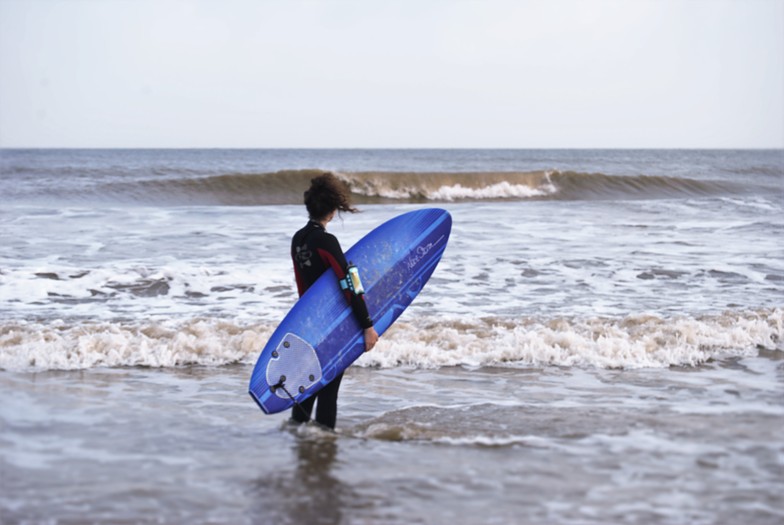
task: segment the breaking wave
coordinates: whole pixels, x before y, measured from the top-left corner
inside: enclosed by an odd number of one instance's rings
[[[620,318],[489,318],[472,320],[427,318],[397,323],[387,332],[373,351],[362,356],[357,362],[357,366],[434,368],[450,366],[486,367],[491,366],[547,366],[617,368],[659,368],[673,366],[696,366],[711,360],[737,356],[755,355],[762,350],[784,352],[784,309],[742,310],[713,315],[668,318],[651,315],[631,315]],[[62,321],[48,323],[8,322],[0,327],[0,369],[19,371],[72,370],[100,367],[172,367],[188,365],[218,366],[236,363],[253,363],[276,327],[272,324],[241,325],[218,319],[192,319],[178,322],[121,323],[101,322],[70,325]]]
[[[663,176],[633,175],[626,176],[553,170],[521,172],[343,172],[338,174],[350,187],[356,202],[361,204],[384,203],[411,203],[498,200],[566,200],[678,198],[742,193],[749,190],[739,183]],[[304,170],[286,170],[268,173],[244,173],[197,176],[186,172],[132,180],[96,181],[71,189],[52,187],[36,190],[50,193],[32,197],[37,198],[129,203],[143,205],[228,205],[233,206],[301,204],[304,189],[308,187],[310,180],[324,170],[308,169]]]

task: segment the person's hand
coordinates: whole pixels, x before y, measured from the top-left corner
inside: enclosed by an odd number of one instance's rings
[[[364,329],[365,347],[365,351],[367,352],[371,350],[375,345],[378,341],[379,337],[374,327]]]

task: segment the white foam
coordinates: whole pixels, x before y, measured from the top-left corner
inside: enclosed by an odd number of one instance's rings
[[[128,262],[88,268],[49,263],[5,269],[0,275],[0,306],[13,305],[14,318],[24,311],[38,316],[45,314],[52,316],[73,315],[88,317],[93,320],[110,320],[120,315],[157,315],[169,318],[175,315],[196,316],[203,312],[220,310],[232,313],[235,317],[279,319],[296,299],[295,284],[287,261],[270,264],[225,264],[219,267],[202,265],[197,261],[162,260],[150,265]],[[67,315],[63,311],[63,304],[69,305]],[[252,312],[247,305],[254,305]]]
[[[408,366],[421,367],[466,366],[475,367],[504,365],[515,366],[584,366],[604,368],[661,368],[675,365],[694,366],[715,358],[756,355],[759,347],[784,350],[784,309],[752,312],[729,312],[721,315],[696,318],[684,317],[669,319],[651,315],[636,315],[623,318],[555,319],[540,321],[525,318],[515,322],[498,318],[472,321],[426,321],[397,324],[384,336],[375,349],[358,360],[358,365],[384,367]]]
[[[505,181],[480,188],[473,188],[465,187],[460,184],[448,186],[442,186],[437,190],[426,194],[429,199],[436,200],[451,201],[465,199],[492,199],[515,198],[530,198],[550,195],[556,192],[556,188],[551,183],[541,187],[533,187],[521,184],[514,184]]]
[[[554,318],[549,320],[494,318],[473,321],[426,318],[396,324],[387,332],[373,351],[362,356],[356,363],[361,366],[435,368],[446,366],[580,366],[604,368],[658,368],[676,365],[691,366],[722,357],[756,355],[760,347],[784,352],[784,309],[724,313],[716,316],[664,318],[651,315],[584,319]],[[254,362],[275,327],[274,322],[244,325],[217,319],[197,319],[141,323],[96,322],[71,325],[58,321],[47,323],[9,323],[0,327],[0,368],[8,370],[61,370],[129,366],[167,367],[193,364],[213,366],[239,362]]]
[[[351,187],[352,192],[362,195],[398,200],[403,200],[424,198],[429,200],[442,201],[527,198],[551,195],[559,191],[550,179],[551,172],[546,172],[542,185],[534,186],[523,183],[516,183],[504,180],[493,184],[481,184],[477,187],[464,186],[462,183],[444,184],[435,189],[422,182],[417,183],[413,182],[395,187],[389,180],[381,179],[359,179],[346,174],[340,174],[341,178]]]
[[[509,447],[517,445],[541,446],[541,440],[534,436],[476,434],[462,435],[445,435],[443,429],[436,428],[425,425],[375,422],[365,428],[355,429],[351,435],[367,439],[376,439],[388,441],[424,441],[455,446],[475,446],[491,448],[502,447]]]
[[[71,370],[98,367],[144,366],[153,367],[167,367],[192,364],[207,365],[221,365],[238,362],[250,362],[256,358],[272,332],[272,325],[240,326],[225,321],[196,319],[187,322],[138,324],[99,323],[70,326],[57,322],[46,324],[21,322],[0,327],[0,369],[21,371],[28,370]]]

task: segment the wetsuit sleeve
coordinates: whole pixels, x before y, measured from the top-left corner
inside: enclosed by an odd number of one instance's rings
[[[338,278],[342,279],[346,277],[348,265],[344,254],[336,237],[330,234],[326,234],[321,245],[317,250],[319,255],[327,266],[332,267]],[[362,328],[369,328],[373,326],[373,321],[370,317],[363,295],[356,295],[346,290],[346,298],[350,302],[354,314]]]
[[[303,278],[300,272],[297,264],[293,257],[292,257],[294,269],[296,283],[297,287],[298,295],[300,297],[305,293],[306,289]]]

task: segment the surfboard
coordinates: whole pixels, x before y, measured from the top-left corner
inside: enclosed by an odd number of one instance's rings
[[[354,362],[364,351],[363,330],[356,319],[333,270],[329,268],[299,299],[275,330],[260,354],[250,379],[249,393],[265,413],[272,414],[286,409],[316,393]],[[428,208],[402,214],[378,226],[345,252],[346,260],[358,267],[365,290],[365,301],[377,332],[381,336],[413,301],[433,273],[446,247],[451,230],[451,215],[444,209]]]

